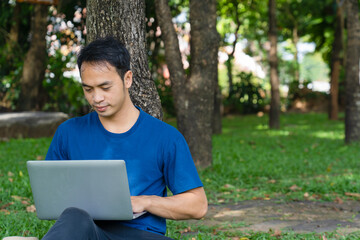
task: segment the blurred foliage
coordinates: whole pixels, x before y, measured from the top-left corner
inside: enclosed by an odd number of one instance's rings
[[[49,57],[47,71],[43,85],[47,92],[47,103],[43,110],[62,111],[75,115],[82,114],[87,108],[86,102],[78,100],[82,94],[78,87],[78,82],[70,77],[65,77],[61,72],[70,70],[74,65],[74,58],[79,47],[85,44],[85,13],[83,8],[86,4],[86,0],[59,0],[58,9],[50,8],[47,40]],[[241,43],[243,52],[252,58],[267,73],[268,30],[267,1],[243,0],[218,0],[218,18],[217,29],[220,35],[220,52],[227,54],[229,58],[236,43]],[[310,0],[277,0],[279,42],[287,42],[291,43],[283,50],[289,54],[295,54],[295,46],[291,44],[295,27],[301,41],[312,42],[316,43],[316,51],[320,53],[329,65],[334,32],[335,15],[337,6],[335,0],[314,1]],[[4,54],[0,55],[0,105],[10,110],[14,110],[19,92],[19,83],[21,76],[23,59],[29,47],[30,18],[33,8],[31,4],[16,3],[20,8],[21,15],[19,37],[18,42],[10,48],[7,39],[14,22],[13,15],[15,7],[13,1],[0,1],[0,51]],[[148,52],[150,70],[154,79],[161,99],[164,112],[172,116],[176,115],[171,89],[171,80],[166,74],[165,52],[157,22],[153,0],[146,0],[146,28]],[[235,94],[229,93],[229,83],[226,83],[229,74],[221,74],[222,93],[230,98],[223,97],[226,108],[233,104],[233,109],[238,109],[240,113],[256,112],[256,109],[261,109],[265,103],[251,105],[254,99],[245,103],[241,101],[240,96],[252,96],[257,92],[253,88],[269,92],[269,85],[262,85],[250,79],[256,78],[255,73],[250,77],[243,73],[238,74],[243,70],[234,65],[234,60],[228,62],[233,78]],[[323,74],[323,67],[313,68],[322,61],[306,57],[299,67],[294,60],[280,59],[279,66],[279,73],[281,84],[286,85],[295,91],[294,85],[300,84],[295,81],[295,72],[300,69],[300,76],[301,80],[311,81],[326,78],[327,74],[319,76],[319,68]],[[190,40],[189,15],[189,0],[170,0],[169,4],[181,45],[181,51],[185,72],[189,72],[188,62],[190,50],[186,43]],[[293,94],[290,90],[289,98],[290,102]],[[340,79],[340,93],[342,88],[342,79]],[[284,53],[279,52],[280,56]]]
[[[22,72],[23,63],[25,56],[25,54],[29,47],[28,40],[28,32],[30,29],[30,19],[33,6],[25,3],[18,4],[18,19],[16,19],[14,15],[15,9],[15,5],[10,4],[8,1],[0,1],[0,52],[3,54],[0,54],[0,110],[14,110],[20,91],[20,86],[19,84]],[[16,22],[18,20],[18,41],[16,42],[11,41],[10,36],[11,29]]]
[[[170,84],[170,80],[160,77],[154,80],[158,91],[159,96],[161,100],[161,104],[163,109],[164,117],[165,119],[173,117],[177,116],[176,115],[176,111],[174,106],[174,100]]]
[[[45,80],[43,83],[44,88],[48,94],[47,100],[43,110],[48,111],[58,111],[65,112],[73,116],[82,115],[89,112],[89,107],[86,100],[83,95],[83,91],[80,82],[71,77],[65,77],[63,73],[67,70],[72,69],[76,63],[74,54],[69,54],[65,57],[58,49],[53,57],[49,58],[47,71],[45,75]]]
[[[55,7],[49,7],[49,15],[47,29],[47,37],[46,35],[48,56],[46,73],[44,77],[43,86],[46,91],[45,98],[44,111],[61,111],[69,114],[73,116],[80,115],[89,111],[89,108],[83,96],[82,89],[80,83],[71,77],[64,76],[64,72],[69,71],[74,69],[76,64],[76,53],[85,42],[84,36],[85,20],[85,16],[81,4],[85,5],[85,1],[72,1],[72,3],[67,5],[63,5],[62,9],[66,14],[58,12]],[[0,16],[0,37],[0,50],[4,53],[0,57],[0,100],[3,111],[10,110],[14,110],[20,93],[20,80],[22,76],[22,70],[24,58],[29,47],[30,31],[30,20],[34,6],[30,4],[16,3],[18,5],[12,5],[8,2],[1,2]],[[12,24],[16,24],[13,16],[16,7],[20,7],[20,11],[21,21],[20,21],[18,42],[10,42],[8,38]]]
[[[83,95],[83,91],[80,83],[80,79],[76,79],[71,75],[76,67],[76,55],[81,46],[85,44],[85,13],[84,9],[77,5],[73,7],[72,14],[73,18],[67,16],[63,13],[59,13],[56,8],[52,7],[50,9],[51,15],[50,13],[47,37],[48,51],[49,56],[45,78],[43,82],[43,86],[47,94],[47,100],[43,110],[47,111],[61,111],[69,114],[72,116],[82,115],[89,112],[90,108],[86,100]]]
[[[256,113],[263,110],[266,102],[265,96],[265,89],[261,84],[258,78],[254,77],[253,74],[249,73],[242,72],[237,75],[238,80],[234,83],[233,89],[233,93],[229,95],[229,97],[224,99],[224,106],[227,110],[225,111],[229,113],[234,113],[247,114]]]

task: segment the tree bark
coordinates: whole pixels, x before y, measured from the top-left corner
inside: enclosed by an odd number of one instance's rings
[[[269,0],[269,32],[270,48],[269,55],[270,73],[271,95],[270,111],[269,122],[269,127],[272,129],[278,129],[280,126],[280,98],[279,85],[278,68],[277,45],[277,38],[276,15],[276,0]]]
[[[218,81],[218,74],[216,74],[215,84],[214,103],[214,108],[212,124],[212,133],[215,134],[221,134],[222,132],[222,109],[221,111],[222,105],[222,96],[220,88]]]
[[[294,26],[293,33],[293,43],[295,47],[294,59],[295,65],[294,76],[294,80],[295,82],[299,82],[300,78],[299,67],[298,50],[297,45],[299,41],[298,30],[297,22],[296,21]]]
[[[87,41],[90,42],[98,38],[102,38],[108,36],[112,36],[124,43],[131,56],[131,67],[133,74],[133,84],[130,90],[130,95],[134,104],[142,108],[144,111],[157,118],[162,119],[162,111],[160,99],[156,87],[149,70],[147,56],[145,32],[145,1],[137,0],[129,1],[121,0],[117,1],[107,0],[87,0]]]
[[[12,18],[11,27],[8,40],[9,42],[9,44],[16,44],[18,43],[19,35],[20,22],[21,10],[21,3],[16,3],[13,14]]]
[[[228,58],[225,63],[227,69],[228,83],[228,99],[230,99],[234,93],[233,79],[232,72],[232,60],[234,59],[233,52],[232,54],[228,54]]]
[[[341,55],[343,48],[343,43],[342,45],[343,37],[343,25],[342,8],[340,5],[339,0],[337,0],[336,21],[335,32],[333,46],[331,64],[331,69],[330,92],[330,104],[329,119],[334,120],[338,119],[339,104],[338,103],[339,81],[342,60]]]
[[[359,72],[359,54],[360,30],[358,14],[359,8],[357,0],[346,0],[347,16],[347,40],[346,63],[346,77],[345,81],[346,101],[345,124],[345,142],[348,143],[354,142],[360,140],[360,95]]]
[[[31,24],[31,43],[30,48],[26,55],[24,63],[22,76],[20,84],[21,84],[21,90],[19,98],[18,106],[18,110],[40,110],[43,103],[42,102],[40,97],[42,88],[42,81],[44,80],[44,76],[46,68],[46,60],[47,56],[46,49],[46,39],[45,39],[47,28],[48,5],[36,4],[34,7],[34,15]]]
[[[187,79],[182,65],[177,37],[174,27],[172,23],[172,18],[169,6],[167,0],[155,0],[157,18],[162,31],[162,37],[165,44],[166,59],[169,69],[172,82],[175,103],[177,111],[177,119],[178,127],[188,142],[190,149],[196,165],[200,167],[206,167],[212,164],[212,128],[214,105],[215,84],[217,77],[217,55],[219,39],[216,29],[216,0],[194,1],[190,1],[191,49],[190,76]]]

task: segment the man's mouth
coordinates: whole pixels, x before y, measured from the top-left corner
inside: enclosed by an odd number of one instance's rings
[[[106,110],[108,106],[94,106],[94,107],[97,111],[102,112],[106,111]]]

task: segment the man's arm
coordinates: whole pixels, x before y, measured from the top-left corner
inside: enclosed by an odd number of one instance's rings
[[[164,218],[178,220],[190,219],[192,218],[196,219],[200,219],[206,215],[208,207],[207,199],[203,187],[199,187],[176,195],[167,197],[151,196],[131,196],[132,207],[134,212],[138,212],[147,211],[153,214]]]

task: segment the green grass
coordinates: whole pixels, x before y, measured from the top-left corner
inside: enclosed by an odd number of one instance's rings
[[[344,200],[351,198],[344,194],[348,192],[357,193],[360,188],[360,153],[360,144],[344,145],[344,124],[340,121],[328,121],[326,114],[286,114],[281,117],[281,130],[268,130],[268,117],[246,116],[228,117],[223,120],[223,134],[213,137],[213,166],[200,172],[209,201],[213,204],[255,199],[276,199],[280,201],[299,200],[306,199],[318,201],[331,201],[338,197]],[[0,237],[12,235],[33,236],[42,237],[52,225],[53,221],[39,221],[34,213],[26,211],[33,203],[26,167],[26,159],[43,159],[50,144],[51,138],[41,139],[20,139],[0,142]],[[274,233],[246,232],[240,232],[236,230],[237,225],[247,224],[242,222],[215,226],[194,225],[186,222],[168,221],[168,236],[178,239],[228,239],[232,237],[242,237],[252,239],[277,239]],[[319,239],[320,234],[305,234],[283,233],[281,239]],[[336,233],[330,233],[325,236],[329,239],[359,239],[359,235],[350,235],[346,237],[337,236]],[[190,233],[185,234],[184,230],[190,227]]]
[[[357,192],[360,188],[360,161],[360,144],[344,145],[344,124],[339,121],[329,121],[325,114],[288,114],[281,117],[281,130],[269,130],[267,117],[260,118],[255,116],[237,117],[224,119],[223,134],[213,138],[214,145],[213,154],[213,167],[200,172],[206,186],[206,190],[211,203],[236,201],[260,198],[304,199],[304,193],[308,194],[310,199],[327,200],[332,200],[338,196],[345,197],[344,192]]]

